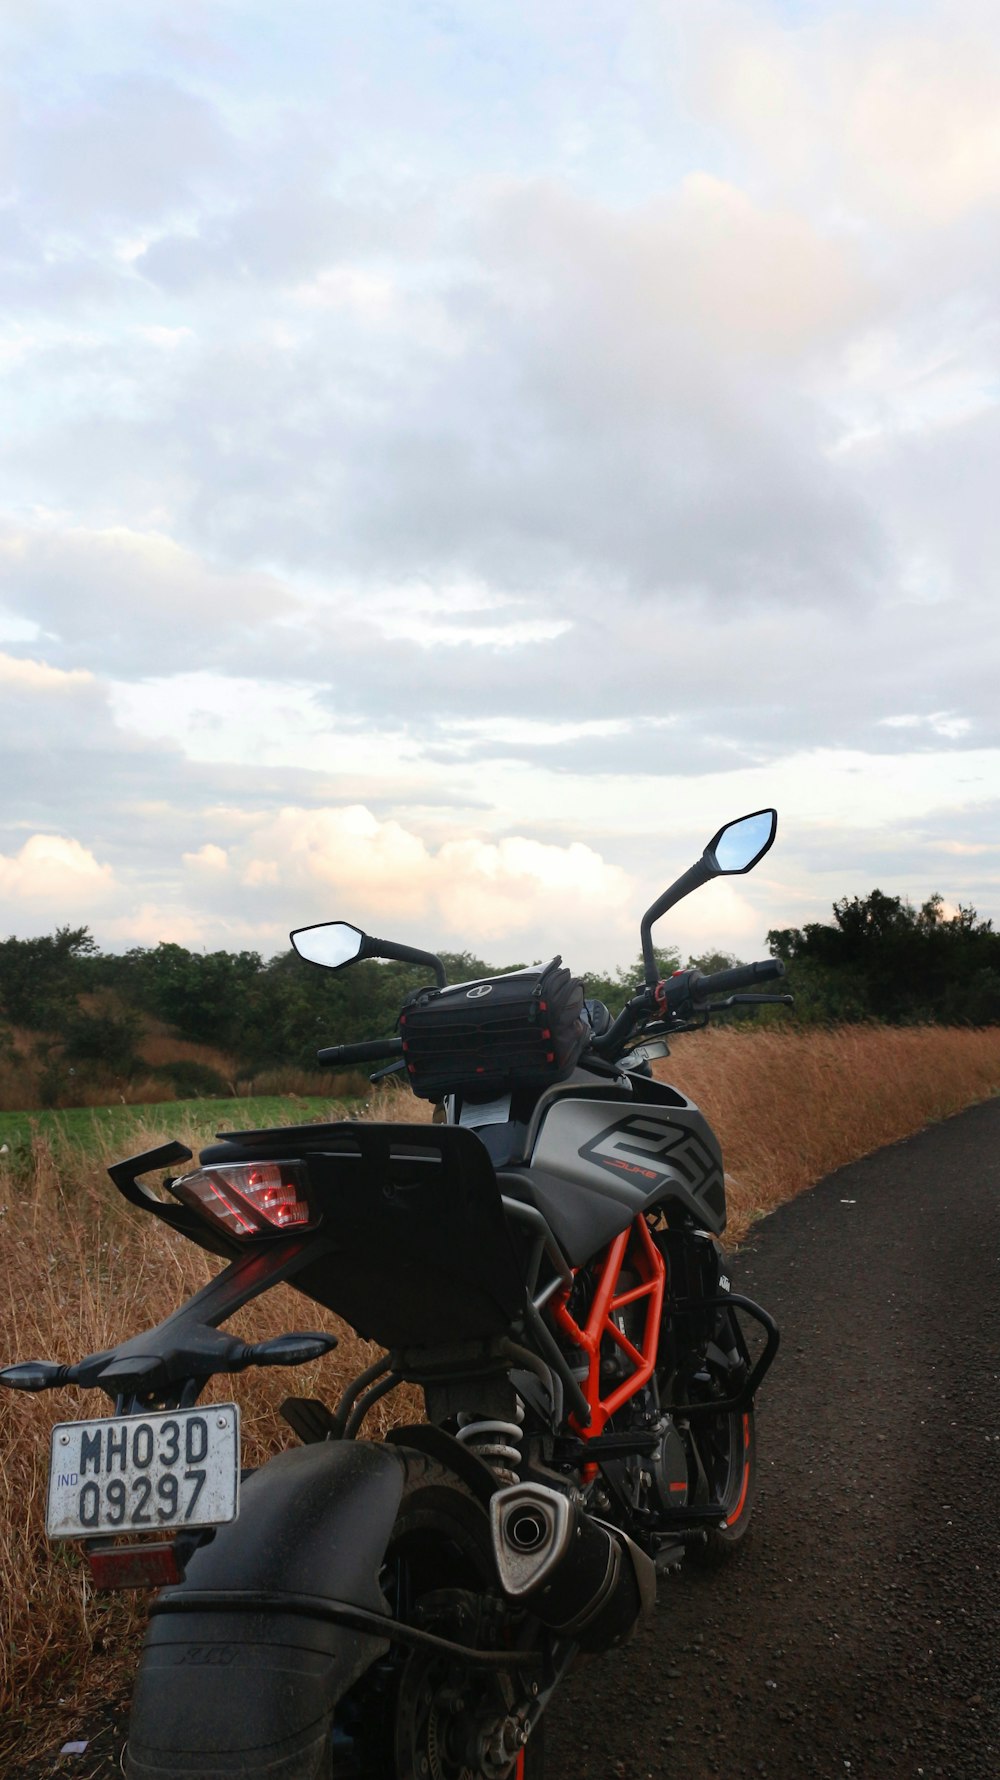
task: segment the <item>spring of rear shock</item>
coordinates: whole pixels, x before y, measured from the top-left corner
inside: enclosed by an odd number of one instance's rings
[[[518,1422],[480,1418],[465,1412],[459,1414],[457,1439],[471,1450],[491,1468],[501,1485],[511,1485],[518,1482],[523,1432],[521,1425],[524,1417],[523,1405],[518,1399],[516,1411]]]

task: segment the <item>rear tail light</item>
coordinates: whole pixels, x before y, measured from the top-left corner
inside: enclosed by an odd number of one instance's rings
[[[307,1170],[299,1163],[269,1161],[256,1163],[210,1165],[171,1181],[170,1190],[178,1199],[202,1213],[231,1234],[244,1238],[309,1228],[316,1222],[306,1188]]]

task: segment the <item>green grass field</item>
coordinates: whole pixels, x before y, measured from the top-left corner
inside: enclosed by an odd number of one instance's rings
[[[206,1144],[221,1130],[251,1130],[269,1126],[295,1125],[327,1118],[336,1119],[357,1106],[358,1102],[308,1097],[259,1096],[224,1099],[201,1099],[142,1105],[119,1105],[11,1112],[0,1111],[0,1145],[7,1144],[11,1151],[28,1145],[35,1134],[82,1151],[104,1149],[110,1140],[126,1156],[135,1133],[141,1129],[145,1143],[152,1129],[162,1133],[165,1141],[178,1130],[204,1129]]]

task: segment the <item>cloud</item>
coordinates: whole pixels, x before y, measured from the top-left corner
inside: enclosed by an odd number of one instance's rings
[[[552,181],[497,185],[481,210],[480,238],[492,267],[515,269],[520,296],[534,299],[535,313],[550,307],[550,296],[590,337],[598,362],[581,366],[586,376],[608,359],[626,377],[619,394],[632,407],[641,399],[653,406],[664,393],[690,398],[689,349],[723,357],[727,366],[749,357],[787,362],[839,338],[869,312],[875,293],[851,239],[822,231],[801,212],[760,203],[731,182],[701,171],[688,174],[674,192],[626,209],[601,203]]]
[[[131,348],[66,343],[50,366],[72,409],[59,429],[30,427],[7,469],[24,493],[71,475],[82,508],[118,524],[132,511],[225,562],[267,563],[369,588],[388,579],[481,580],[496,593],[521,595],[538,584],[586,599],[696,587],[723,601],[828,597],[867,584],[881,565],[879,529],[854,465],[828,461],[828,419],[808,384],[813,362],[838,351],[878,305],[878,292],[852,241],[701,170],[663,196],[613,204],[556,179],[485,180],[438,198],[434,229],[396,228],[403,197],[394,192],[383,236],[347,221],[342,200],[316,192],[312,217],[288,195],[243,217],[244,247],[230,252],[236,219],[203,220],[192,234],[150,245],[135,265],[169,252],[214,265],[220,302],[171,282],[180,306],[164,317],[130,289]],[[294,282],[273,296],[286,267]]]
[[[127,76],[96,78],[74,94],[60,93],[56,102],[43,103],[22,114],[15,140],[19,182],[30,215],[50,224],[78,232],[90,225],[109,226],[140,220],[145,223],[183,211],[215,191],[235,163],[227,133],[211,101],[154,74],[131,71]]]
[[[93,687],[94,677],[88,670],[76,669],[64,670],[30,658],[18,658],[0,652],[0,685],[6,689],[8,696],[19,689],[34,693],[73,693]]]
[[[214,877],[220,874],[227,874],[229,870],[229,859],[224,849],[214,843],[204,843],[197,851],[183,853],[183,862],[186,868],[195,873],[208,874]]]
[[[842,92],[850,81],[851,93],[845,93],[845,143],[856,202],[870,205],[884,220],[899,220],[919,228],[940,225],[1000,199],[1000,121],[996,105],[1000,60],[994,32],[996,11],[974,8],[958,21],[951,7],[935,6],[924,24],[872,32],[873,40],[856,62],[845,44],[842,53],[846,68],[836,71]]]
[[[974,725],[969,719],[948,711],[936,711],[923,716],[911,713],[889,716],[879,720],[880,726],[895,730],[911,730],[928,729],[933,736],[956,741],[970,734]]]
[[[8,820],[27,776],[55,762],[63,751],[80,757],[120,745],[123,739],[110,718],[106,687],[88,669],[59,667],[46,660],[0,651],[0,748],[9,767],[2,816]],[[60,782],[58,771],[50,789],[56,793]],[[38,638],[30,646],[38,648]]]
[[[205,946],[206,929],[204,916],[200,910],[143,902],[123,913],[100,921],[101,943],[114,950],[135,946],[155,947],[165,943],[182,945],[196,951]],[[233,949],[243,946],[253,949],[255,934],[237,919],[216,929],[219,947]]]
[[[289,622],[300,612],[300,602],[274,577],[261,571],[233,572],[219,568],[160,532],[141,532],[125,527],[94,529],[47,524],[26,528],[9,523],[0,528],[0,558],[5,574],[5,600],[12,611],[29,616],[47,632],[50,649],[107,673],[121,670],[133,675],[226,660],[236,645]]]
[[[1000,69],[995,7],[987,2],[965,6],[960,13],[939,2],[906,8],[898,20],[879,9],[831,9],[799,30],[784,27],[771,11],[726,3],[700,7],[688,43],[693,93],[764,155],[773,174],[789,185],[812,183],[838,196],[859,215],[875,222],[923,231],[942,227],[1000,199],[1000,123],[996,103]]]
[[[590,955],[635,942],[606,871],[654,884],[674,843],[781,788],[801,824],[831,818],[822,885],[904,842],[929,808],[961,807],[956,844],[977,845],[976,804],[996,777],[1000,640],[995,620],[998,428],[996,6],[857,10],[721,4],[643,9],[492,8],[459,33],[423,9],[354,22],[314,0],[279,39],[226,5],[149,20],[113,0],[99,31],[84,12],[51,0],[17,20],[16,182],[1,208],[4,394],[0,736],[10,763],[0,844],[12,858],[31,833],[70,834],[114,871],[136,908],[108,905],[120,933],[197,930],[280,945],[289,854],[296,894],[319,917],[332,896],[368,897],[387,919],[501,931],[521,905],[550,937],[564,896]],[[363,805],[376,828],[366,836],[322,826],[321,812]],[[413,907],[383,901],[393,868]]]
[[[0,855],[0,897],[10,912],[22,919],[30,908],[29,920],[35,922],[34,905],[43,904],[45,921],[56,917],[61,922],[73,922],[82,913],[105,904],[116,887],[112,867],[99,863],[92,852],[75,839],[51,834],[35,834],[26,841],[15,856]]]
[[[200,289],[223,286],[283,287],[294,291],[297,303],[342,305],[345,300],[385,299],[387,266],[393,260],[426,250],[439,224],[428,202],[415,202],[381,181],[371,180],[366,191],[345,199],[321,173],[304,174],[300,164],[287,184],[273,180],[241,204],[204,219],[196,232],[167,232],[150,241],[134,259],[136,273],[172,295],[188,295]],[[383,268],[381,282],[373,270],[361,271],[375,262]],[[355,279],[353,291],[337,279]]]
[[[394,936],[495,952],[519,943],[537,946],[540,934],[579,934],[586,926],[607,921],[615,930],[631,916],[634,891],[628,874],[585,844],[554,845],[513,833],[493,841],[457,834],[434,846],[416,829],[396,820],[379,820],[363,805],[334,808],[285,808],[225,849],[229,866],[243,886],[240,898],[245,916],[292,925],[345,914],[372,929],[385,921],[403,930]]]
[[[720,622],[699,599],[616,600],[606,613],[554,599],[540,609],[567,614],[558,635],[499,645],[463,643],[414,649],[418,623],[399,626],[393,614],[374,622],[350,599],[317,608],[307,649],[290,644],[260,663],[270,680],[197,674],[152,679],[137,687],[115,686],[115,707],[121,720],[148,738],[167,737],[193,762],[238,762],[338,776],[341,796],[352,778],[366,802],[381,785],[381,797],[480,804],[499,763],[517,763],[561,776],[590,775],[596,787],[621,777],[672,777],[775,763],[804,748],[828,746],[887,755],[951,745],[980,751],[1000,744],[994,687],[1000,671],[1000,643],[987,594],[982,601],[897,598],[844,612],[748,605]]]

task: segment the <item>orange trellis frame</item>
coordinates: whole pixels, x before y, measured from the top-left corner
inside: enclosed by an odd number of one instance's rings
[[[581,1387],[590,1409],[590,1424],[583,1428],[571,1417],[575,1430],[586,1439],[600,1434],[611,1416],[651,1378],[656,1362],[666,1275],[665,1260],[654,1243],[645,1219],[640,1216],[610,1244],[601,1266],[593,1301],[585,1325],[581,1327],[567,1309],[571,1288],[566,1288],[552,1301],[552,1315],[557,1328],[588,1356],[588,1374]],[[605,1397],[601,1397],[601,1346],[606,1337],[612,1339],[631,1364],[632,1372]],[[646,1317],[640,1348],[634,1345],[615,1322],[615,1312],[645,1299]],[[627,1261],[631,1273],[638,1273],[640,1283],[617,1291]]]

